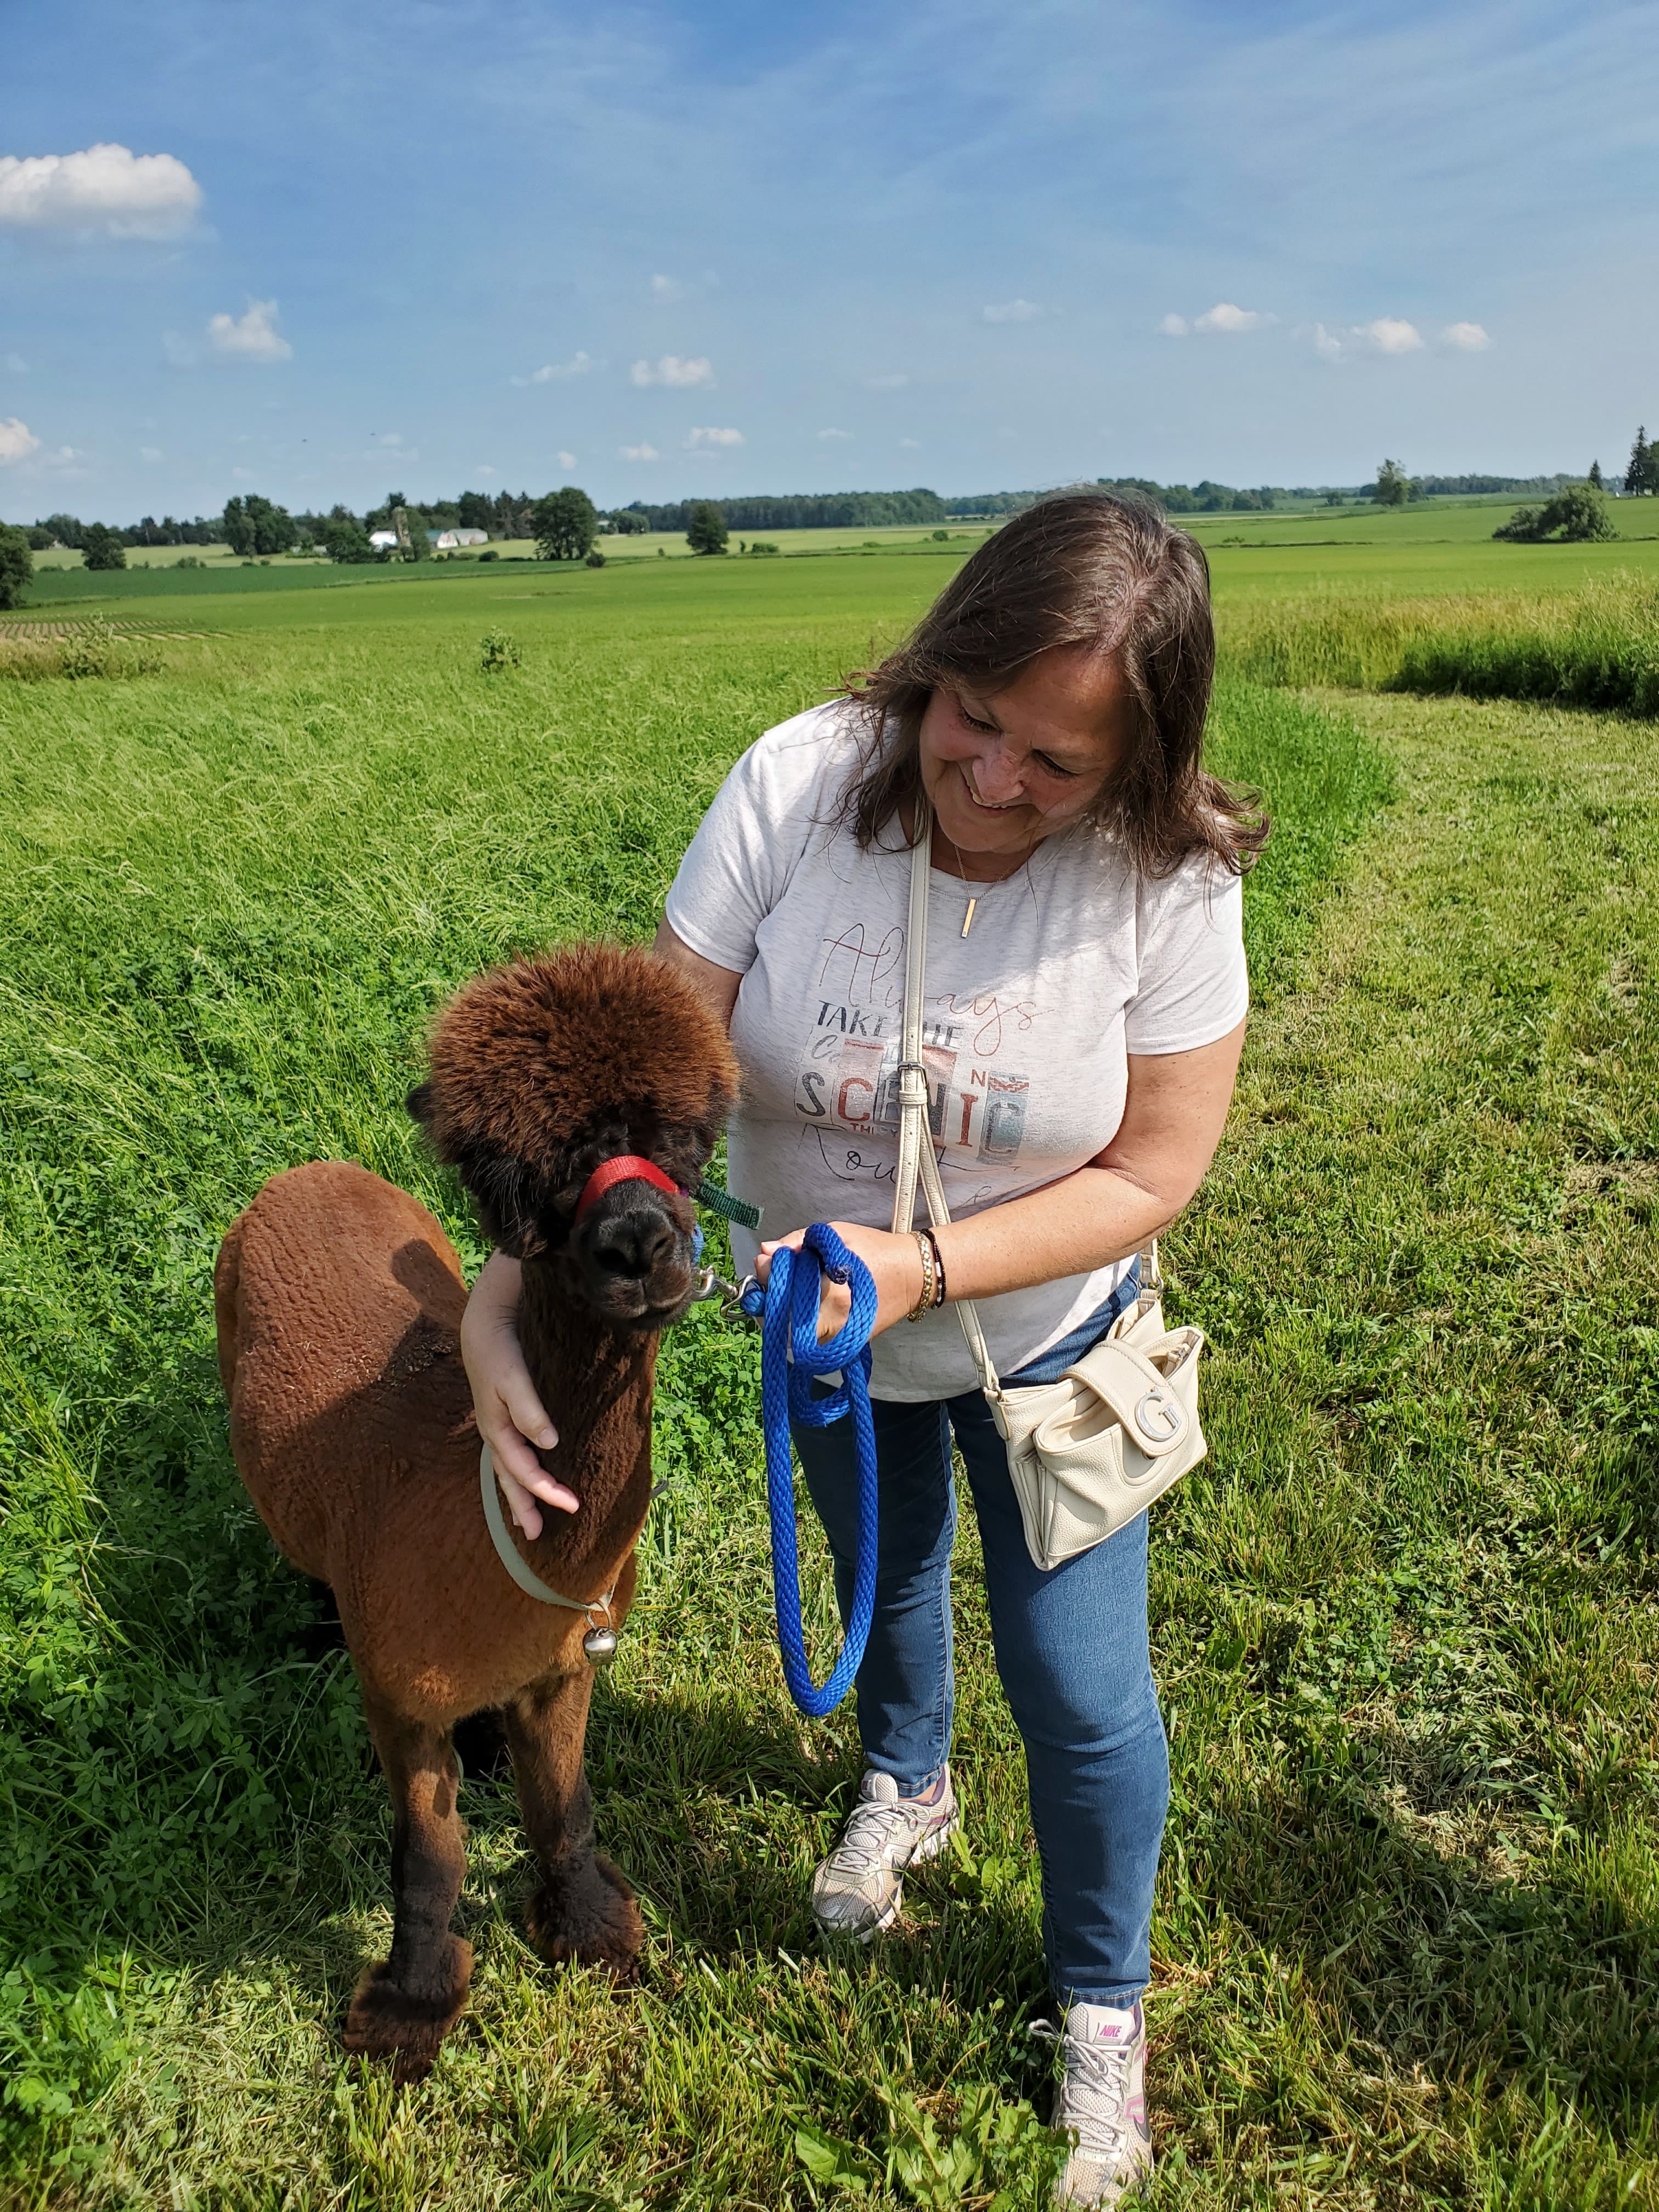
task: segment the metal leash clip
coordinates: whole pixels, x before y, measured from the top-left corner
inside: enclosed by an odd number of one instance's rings
[[[703,1270],[701,1285],[693,1303],[705,1302],[718,1297],[721,1299],[723,1312],[728,1316],[738,1312],[746,1319],[751,1317],[743,1313],[742,1300],[751,1292],[759,1289],[756,1279],[751,1275],[745,1276],[740,1284],[734,1284],[710,1267]]]

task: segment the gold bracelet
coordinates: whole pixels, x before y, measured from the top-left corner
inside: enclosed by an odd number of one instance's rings
[[[911,1322],[918,1322],[934,1304],[938,1285],[936,1264],[932,1247],[924,1232],[914,1229],[909,1232],[917,1244],[923,1267],[923,1286],[918,1300],[906,1317]]]

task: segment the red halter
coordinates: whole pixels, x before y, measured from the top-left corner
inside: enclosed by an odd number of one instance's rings
[[[617,1155],[602,1163],[587,1180],[579,1198],[574,1218],[576,1223],[607,1191],[618,1183],[635,1180],[645,1182],[671,1194],[681,1195],[680,1187],[655,1164],[640,1156]]]

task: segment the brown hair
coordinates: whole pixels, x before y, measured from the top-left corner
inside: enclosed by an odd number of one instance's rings
[[[1081,645],[1117,659],[1137,710],[1132,743],[1091,810],[1092,818],[1120,841],[1139,872],[1163,877],[1194,852],[1208,852],[1231,872],[1243,873],[1266,842],[1268,825],[1252,794],[1234,792],[1203,769],[1201,751],[1215,661],[1207,563],[1199,544],[1148,507],[1097,492],[1048,497],[1006,524],[970,557],[911,634],[877,668],[852,676],[844,688],[863,721],[859,768],[842,796],[840,819],[853,823],[860,845],[869,848],[921,786],[917,732],[928,701],[938,686],[961,684],[978,696],[995,696],[1042,652]]]

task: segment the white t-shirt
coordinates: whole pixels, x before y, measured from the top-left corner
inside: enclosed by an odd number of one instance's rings
[[[860,851],[851,826],[830,827],[858,753],[847,708],[832,702],[766,732],[732,768],[685,854],[665,905],[667,922],[693,951],[743,976],[730,1029],[744,1080],[727,1137],[732,1192],[762,1206],[769,1239],[823,1218],[890,1225],[897,1148],[896,1062],[899,1058],[910,856],[894,825],[890,849]],[[1162,881],[1139,880],[1113,839],[1079,823],[1044,841],[1024,867],[1003,883],[969,887],[936,867],[931,876],[923,1037],[933,1095],[931,1121],[945,1195],[954,1218],[1037,1189],[1092,1161],[1116,1133],[1126,1098],[1127,1056],[1194,1049],[1232,1030],[1248,1007],[1240,881],[1200,854]],[[998,1371],[1009,1375],[1057,1340],[1107,1298],[1130,1264],[1125,1261],[977,1302]],[[872,1391],[885,1400],[924,1401],[974,1389],[977,1379],[957,1318],[947,1307],[876,1339]],[[752,1267],[757,1239],[733,1228],[738,1265]],[[979,898],[969,936],[960,933],[969,895]]]

